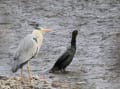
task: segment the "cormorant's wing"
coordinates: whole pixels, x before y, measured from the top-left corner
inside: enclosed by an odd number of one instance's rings
[[[59,57],[54,66],[57,66],[64,62],[70,55],[70,51],[69,53],[70,49],[68,49]]]

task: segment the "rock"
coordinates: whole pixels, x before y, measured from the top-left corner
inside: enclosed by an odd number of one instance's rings
[[[55,76],[51,76],[53,75],[49,76],[49,78],[55,78]]]
[[[51,85],[52,85],[52,87],[58,88],[56,87],[64,88],[68,88],[68,84],[64,82],[54,81],[53,81]]]
[[[52,83],[52,87],[56,87],[54,88],[59,87],[60,87],[60,84],[56,83]]]
[[[1,80],[5,80],[9,79],[5,76],[0,76],[0,80],[3,79]]]
[[[85,84],[87,83],[85,82],[77,82],[76,84],[78,85]]]

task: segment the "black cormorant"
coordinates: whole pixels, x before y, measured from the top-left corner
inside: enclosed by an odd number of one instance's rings
[[[76,37],[78,33],[77,29],[76,31],[75,29],[72,33],[71,46],[60,56],[52,68],[52,69],[48,72],[53,73],[57,71],[65,72],[66,67],[72,62],[74,55],[76,51]]]

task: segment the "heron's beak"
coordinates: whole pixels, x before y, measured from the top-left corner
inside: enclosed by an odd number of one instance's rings
[[[43,29],[45,28],[41,29],[43,32],[49,32],[53,30],[49,29]]]

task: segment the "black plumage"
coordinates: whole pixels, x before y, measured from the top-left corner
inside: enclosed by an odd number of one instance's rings
[[[72,62],[74,55],[76,51],[76,39],[78,32],[77,30],[74,30],[72,33],[71,46],[60,56],[52,68],[52,69],[48,72],[53,73],[57,71],[59,71],[64,72],[67,66]]]

